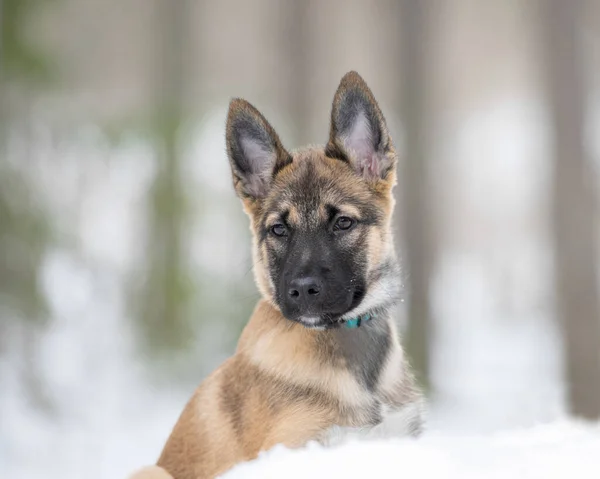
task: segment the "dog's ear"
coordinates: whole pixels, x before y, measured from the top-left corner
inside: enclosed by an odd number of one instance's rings
[[[277,134],[268,122],[258,110],[249,103],[241,99],[233,99],[229,106],[226,130],[226,143],[236,191],[241,199],[263,199],[267,194],[273,178],[279,170],[291,162],[292,158],[282,145]]]
[[[367,180],[388,180],[390,175],[393,171],[396,161],[396,153],[389,134],[384,117],[370,89],[358,73],[351,71],[343,77],[337,90],[332,105],[330,133],[329,141],[325,151],[327,155],[348,162],[353,166],[357,173]]]

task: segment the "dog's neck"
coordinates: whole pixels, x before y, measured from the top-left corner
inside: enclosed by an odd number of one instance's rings
[[[307,328],[284,317],[281,312],[266,300],[260,300],[240,339],[237,351],[263,370],[280,376],[284,376],[291,381],[303,383],[337,383],[339,375],[354,377],[361,388],[372,388],[379,376],[381,366],[391,351],[400,348],[391,309],[380,309],[376,317],[362,324],[360,328],[348,328],[342,327],[320,331]],[[344,371],[338,370],[334,365],[345,365]]]

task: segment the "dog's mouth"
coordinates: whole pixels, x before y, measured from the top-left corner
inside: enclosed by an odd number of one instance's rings
[[[334,327],[337,327],[335,322],[330,321],[320,316],[301,316],[292,320],[300,324],[309,329],[319,330],[323,330],[330,329]]]
[[[374,309],[353,318],[349,318],[341,316],[334,320],[327,318],[312,316],[305,316],[295,319],[294,321],[299,323],[308,329],[311,329],[321,331],[346,327],[351,329],[359,327],[362,324],[378,316],[378,310]]]
[[[345,316],[350,312],[358,307],[364,297],[364,293],[360,291],[356,291],[353,295],[351,304],[345,311],[333,313],[326,312],[314,313],[308,312],[289,319],[300,324],[309,329],[321,330],[334,329],[343,326],[346,321]]]
[[[342,317],[337,315],[335,319],[327,315],[320,316],[300,316],[291,320],[300,324],[308,329],[316,330],[320,331],[338,328],[342,326],[346,322],[340,318]]]

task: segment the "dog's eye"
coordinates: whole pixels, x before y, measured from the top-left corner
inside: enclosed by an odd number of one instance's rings
[[[283,236],[287,236],[287,230],[284,224],[276,224],[271,227],[271,232],[276,236],[282,237]]]
[[[334,226],[334,230],[349,230],[356,223],[352,219],[348,217],[343,216],[338,218]]]

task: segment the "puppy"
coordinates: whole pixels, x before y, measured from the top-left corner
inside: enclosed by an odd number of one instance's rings
[[[310,147],[291,152],[285,149],[273,128],[258,110],[244,100],[234,99],[230,104],[226,129],[226,143],[235,189],[251,222],[255,279],[262,296],[241,336],[235,354],[208,377],[195,392],[182,413],[155,467],[141,471],[134,478],[157,478],[193,479],[212,478],[280,443],[295,449],[313,440],[329,445],[349,434],[417,434],[421,426],[422,395],[413,378],[399,342],[394,314],[400,291],[400,275],[390,226],[394,204],[392,189],[396,181],[397,155],[381,111],[369,87],[355,71],[344,75],[333,100],[329,138],[325,147]]]

